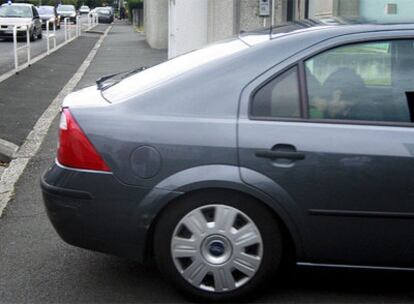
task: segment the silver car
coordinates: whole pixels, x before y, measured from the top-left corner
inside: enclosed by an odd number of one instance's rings
[[[17,3],[13,4],[3,4],[0,8],[0,38],[13,38],[13,29],[16,25],[17,35],[20,38],[26,37],[26,28],[29,27],[29,32],[30,40],[33,41],[37,39],[42,39],[42,23],[39,16],[38,12],[35,6],[30,4],[22,4]]]
[[[89,14],[90,10],[89,6],[84,5],[79,8],[79,13],[82,14]]]
[[[60,4],[57,8],[57,13],[60,17],[61,20],[68,18],[70,22],[76,24],[77,11],[76,10],[74,5],[70,5]]]

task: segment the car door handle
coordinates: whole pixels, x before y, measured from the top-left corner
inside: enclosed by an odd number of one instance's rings
[[[305,158],[305,154],[303,152],[293,151],[284,151],[264,150],[258,150],[254,153],[256,157],[274,159],[287,159],[298,160],[302,160]]]

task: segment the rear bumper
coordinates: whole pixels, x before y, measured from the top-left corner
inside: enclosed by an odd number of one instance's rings
[[[63,22],[64,22],[65,18],[69,19],[68,21],[72,22],[76,22],[76,17],[70,17],[60,16],[60,21]]]
[[[55,164],[51,169],[44,174],[41,179],[41,185],[45,207],[49,218],[56,231],[64,241],[75,246],[134,259],[143,262],[146,256],[149,236],[153,220],[166,202],[180,194],[164,190],[156,189],[132,187],[122,184],[111,174],[106,174],[76,171]]]
[[[98,22],[101,23],[109,23],[113,22],[113,17],[106,17],[98,16]]]
[[[53,30],[53,24],[55,23],[54,21],[42,20],[42,29],[46,29],[46,26],[49,21],[49,30]],[[56,25],[57,27],[57,24]]]

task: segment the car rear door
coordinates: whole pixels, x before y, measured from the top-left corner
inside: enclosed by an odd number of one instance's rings
[[[241,177],[245,182],[266,192],[289,214],[299,230],[303,245],[303,255],[299,257],[303,262],[336,264],[349,264],[375,266],[414,267],[414,107],[413,94],[414,56],[413,39],[404,40],[379,40],[348,45],[341,45],[267,73],[248,86],[242,96],[239,123],[239,156]]]

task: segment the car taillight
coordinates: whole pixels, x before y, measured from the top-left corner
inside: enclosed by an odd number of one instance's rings
[[[65,166],[74,168],[110,172],[109,168],[80,128],[68,109],[63,109],[60,120],[59,127],[59,144],[57,158],[59,163]]]

